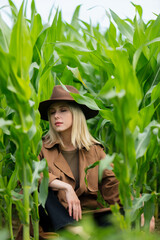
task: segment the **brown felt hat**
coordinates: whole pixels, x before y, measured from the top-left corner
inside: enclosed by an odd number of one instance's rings
[[[93,110],[88,107],[85,105],[77,103],[76,102],[70,94],[69,92],[74,93],[78,93],[79,95],[79,91],[74,87],[69,85],[65,85],[65,87],[69,90],[67,91],[60,85],[55,85],[53,89],[52,94],[49,100],[47,100],[40,102],[39,107],[39,111],[41,115],[41,119],[46,120],[48,120],[48,110],[50,106],[51,105],[57,101],[65,101],[77,104],[80,107],[84,114],[87,120],[88,119],[89,119],[96,116],[97,115],[99,111],[97,110]]]

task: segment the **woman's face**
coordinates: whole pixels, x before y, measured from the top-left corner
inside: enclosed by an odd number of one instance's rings
[[[52,104],[49,110],[50,114],[50,118],[52,126],[55,131],[60,133],[68,131],[71,131],[72,127],[72,123],[73,119],[72,114],[68,106],[65,102],[59,102]]]

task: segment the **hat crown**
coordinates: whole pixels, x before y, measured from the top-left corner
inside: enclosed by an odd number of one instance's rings
[[[79,93],[79,91],[75,88],[74,87],[69,85],[65,85],[65,87],[66,87],[68,91],[66,91],[61,85],[57,85],[55,86],[54,86],[51,97],[50,96],[50,100],[70,100],[74,101],[73,97],[69,94],[69,92],[76,93],[80,94]]]

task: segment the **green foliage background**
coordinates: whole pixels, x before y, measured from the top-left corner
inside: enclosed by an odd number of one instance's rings
[[[49,98],[55,84],[67,84],[75,86],[80,92],[80,96],[72,95],[77,102],[84,103],[90,107],[99,110],[99,115],[95,118],[88,121],[88,125],[92,135],[102,142],[106,149],[107,154],[106,158],[100,165],[100,172],[113,160],[115,173],[120,182],[120,198],[125,210],[125,216],[123,228],[130,229],[132,222],[135,222],[136,228],[140,229],[139,219],[142,212],[145,217],[145,224],[144,228],[148,229],[149,223],[152,215],[158,218],[159,205],[160,135],[160,108],[159,104],[160,82],[160,15],[146,23],[143,21],[142,8],[138,5],[133,4],[135,11],[135,16],[133,20],[128,18],[124,20],[111,10],[108,14],[110,25],[103,33],[98,26],[93,26],[79,19],[80,5],[76,8],[70,24],[63,21],[61,11],[57,10],[51,25],[43,23],[41,16],[37,13],[34,0],[31,4],[31,19],[26,19],[26,6],[24,2],[18,12],[13,2],[9,0],[12,13],[13,28],[9,28],[6,22],[0,16],[0,132],[0,227],[5,226],[1,219],[5,217],[5,225],[9,230],[11,239],[14,239],[12,228],[12,204],[16,205],[19,217],[24,226],[24,239],[29,240],[29,218],[31,214],[34,227],[34,239],[38,239],[38,203],[44,204],[46,199],[48,182],[46,161],[38,161],[37,156],[41,147],[41,136],[48,130],[48,123],[40,120],[38,109],[39,102]],[[41,171],[46,176],[40,186],[40,194],[37,190]],[[23,194],[19,194],[19,187],[22,186]],[[114,206],[112,211],[117,215],[117,210]],[[135,197],[133,202],[131,196]]]

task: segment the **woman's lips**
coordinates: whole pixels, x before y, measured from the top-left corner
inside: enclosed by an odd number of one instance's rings
[[[62,122],[56,122],[55,125],[58,126],[62,125]]]

